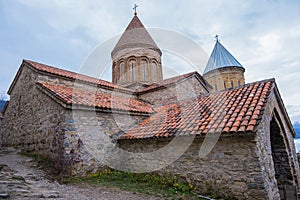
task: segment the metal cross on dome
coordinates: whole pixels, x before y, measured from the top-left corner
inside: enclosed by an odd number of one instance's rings
[[[134,11],[134,15],[137,15],[137,11],[136,10],[138,6],[137,4],[134,4],[134,8],[133,6]]]
[[[217,41],[219,41],[219,35],[215,35],[216,42]]]

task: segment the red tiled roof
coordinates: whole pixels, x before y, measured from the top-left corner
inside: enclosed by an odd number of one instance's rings
[[[265,81],[256,82],[233,89],[203,96],[176,103],[163,106],[156,109],[157,112],[121,136],[120,139],[134,139],[149,138],[170,137],[176,134],[185,135],[195,134],[200,135],[204,135],[216,132],[226,133],[251,132],[255,132],[262,115],[271,90],[275,83],[273,78]]]
[[[28,60],[24,60],[24,62],[28,64],[34,68],[34,69],[52,74],[57,75],[64,77],[69,78],[76,80],[87,82],[110,88],[115,89],[117,89],[125,91],[134,92],[131,90],[112,83],[99,79],[84,75],[69,71],[57,68],[43,64],[36,62]]]
[[[69,105],[78,105],[89,106],[103,109],[112,110],[110,109],[117,110],[128,111],[140,113],[153,113],[154,111],[151,106],[143,102],[136,99],[117,96],[113,96],[109,94],[105,94],[95,91],[91,91],[76,89],[72,87],[68,87],[64,86],[51,84],[43,82],[37,82],[37,84],[60,100]]]
[[[158,83],[154,83],[145,88],[143,88],[136,90],[137,93],[141,93],[151,91],[149,90],[155,89],[166,86],[170,84],[175,83],[190,77],[195,74],[197,74],[197,72],[192,72],[188,73],[174,77],[167,79],[164,80]]]

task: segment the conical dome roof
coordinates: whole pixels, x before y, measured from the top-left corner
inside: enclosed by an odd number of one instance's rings
[[[117,52],[121,50],[127,49],[131,49],[142,48],[151,49],[157,51],[161,56],[161,52],[160,50],[146,29],[138,17],[135,15],[131,21],[115,46],[112,52],[112,56]]]
[[[208,72],[219,68],[228,67],[240,67],[244,69],[242,65],[236,60],[224,46],[220,43],[218,39],[217,39],[213,50],[206,66],[205,71],[204,69],[204,74]]]

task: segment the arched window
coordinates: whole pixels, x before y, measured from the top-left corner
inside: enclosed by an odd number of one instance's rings
[[[119,80],[123,80],[124,74],[124,62],[121,62],[120,65],[120,71]]]
[[[153,81],[156,82],[157,80],[157,69],[156,71],[157,66],[155,62],[152,62],[152,66],[153,76]]]
[[[147,73],[147,64],[148,64],[146,60],[143,60],[142,63],[143,77],[144,81],[146,81]]]
[[[233,81],[231,81],[231,88],[233,88],[234,84],[233,85]]]
[[[118,76],[117,72],[117,68],[116,63],[113,63],[113,74],[112,79],[113,77],[113,82],[116,83],[117,81],[117,76]]]
[[[224,89],[226,89],[226,83],[224,81]]]
[[[240,80],[238,80],[238,86],[242,85],[240,84]]]
[[[135,60],[131,60],[130,62],[131,70],[132,80],[133,82],[135,78],[134,73],[135,64]]]

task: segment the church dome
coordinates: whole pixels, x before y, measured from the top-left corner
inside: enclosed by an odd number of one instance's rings
[[[212,91],[218,91],[235,87],[245,84],[245,80],[244,75],[245,69],[220,42],[216,36],[217,39],[213,50],[211,54],[203,74],[203,76],[206,80],[212,87]]]
[[[242,65],[238,62],[226,48],[222,45],[218,39],[217,39],[213,50],[211,54],[205,69],[204,72],[204,74],[210,71],[221,68],[226,67],[237,67],[242,68],[244,69]]]
[[[112,55],[112,59],[119,56],[123,56],[128,52],[132,51],[135,49],[149,49],[153,50],[157,52],[161,55],[161,51],[156,44],[142,23],[139,18],[135,15],[121,36],[119,40],[115,46],[111,54]]]
[[[113,63],[112,68],[112,82],[129,88],[138,87],[162,81],[163,79],[162,73],[161,58],[162,53],[140,20],[135,13],[135,14],[131,21],[121,36],[111,53]]]

